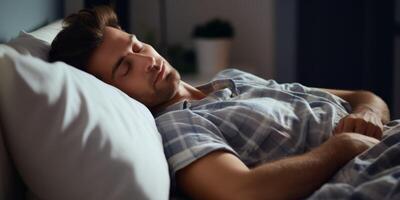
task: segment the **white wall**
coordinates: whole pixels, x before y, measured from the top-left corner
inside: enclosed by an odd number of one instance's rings
[[[179,43],[186,47],[194,47],[190,36],[193,29],[194,25],[202,23],[214,17],[219,17],[231,21],[235,29],[235,36],[232,49],[231,58],[231,65],[256,73],[266,78],[271,78],[274,74],[274,49],[275,28],[274,21],[274,0],[189,0],[166,0],[167,4],[167,35],[168,45]],[[159,39],[159,6],[157,0],[147,0],[145,1],[131,1],[131,31],[140,37],[144,37],[145,32],[150,31],[154,31]]]

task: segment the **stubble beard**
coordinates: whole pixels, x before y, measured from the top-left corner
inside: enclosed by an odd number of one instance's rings
[[[175,97],[178,92],[180,85],[181,81],[180,79],[180,75],[177,70],[170,66],[170,72],[166,75],[165,79],[166,83],[166,87],[164,88],[159,88],[161,89],[156,96],[158,97],[158,101],[153,105],[149,107],[152,111],[156,111],[162,108],[166,105],[168,105],[171,100]]]

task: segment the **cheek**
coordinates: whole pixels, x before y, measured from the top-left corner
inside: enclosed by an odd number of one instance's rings
[[[135,75],[131,74],[131,75],[121,78],[118,82],[117,87],[124,92],[130,96],[138,100],[146,97],[150,94],[152,90],[148,84],[144,76]]]
[[[177,74],[173,73],[169,79],[160,87],[158,88],[159,94],[158,94],[160,98],[161,98],[164,100],[168,100],[172,98],[176,93],[178,91],[180,79],[177,76]]]

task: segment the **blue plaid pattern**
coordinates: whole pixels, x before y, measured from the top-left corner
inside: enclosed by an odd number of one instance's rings
[[[332,179],[308,198],[309,200],[330,199],[343,199],[378,200],[400,199],[400,120],[394,120],[385,126],[384,135],[384,139],[379,143],[370,149],[364,152],[346,164],[342,169],[338,171]]]
[[[240,158],[247,166],[251,167],[259,164],[291,155],[300,154],[319,145],[329,137],[333,128],[341,118],[348,114],[350,107],[348,103],[333,95],[318,89],[306,87],[298,83],[288,84],[279,84],[272,80],[266,80],[245,72],[233,69],[221,71],[210,83],[197,87],[201,90],[209,94],[205,99],[193,101],[187,100],[171,105],[165,110],[157,114],[156,123],[163,140],[164,150],[169,164],[172,180],[176,172],[198,159],[216,150],[226,150]]]

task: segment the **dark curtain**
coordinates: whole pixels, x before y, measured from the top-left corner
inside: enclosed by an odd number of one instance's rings
[[[298,6],[297,63],[297,80],[302,83],[311,86],[317,87],[351,89],[361,89],[373,91],[384,99],[388,105],[392,105],[393,73],[394,69],[393,56],[394,32],[394,0],[379,1],[375,0],[338,0],[332,1],[310,0],[300,0]]]

